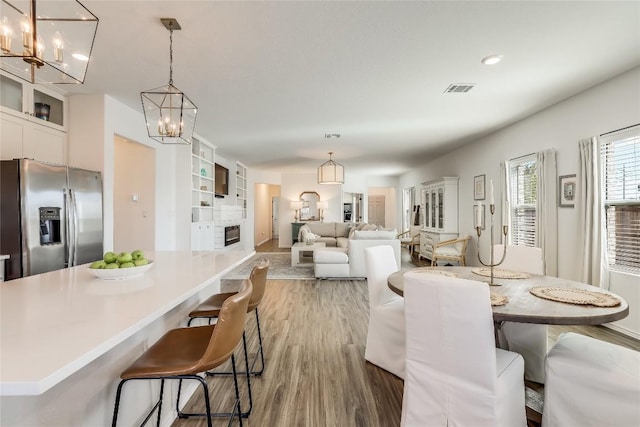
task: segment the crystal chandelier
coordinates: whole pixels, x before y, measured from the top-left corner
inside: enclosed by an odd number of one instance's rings
[[[2,0],[0,15],[0,69],[31,83],[75,84],[84,82],[99,20],[86,7],[76,0],[37,1],[33,0]]]
[[[185,94],[173,85],[173,31],[182,29],[175,18],[162,18],[161,22],[170,32],[170,54],[169,81],[167,85],[141,92],[142,103],[149,137],[161,143],[168,144],[190,144],[192,140],[197,112],[197,107]]]

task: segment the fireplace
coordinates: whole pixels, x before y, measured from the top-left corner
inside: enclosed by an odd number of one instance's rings
[[[236,243],[240,242],[240,228],[239,224],[234,226],[228,226],[224,228],[224,235],[225,247]]]

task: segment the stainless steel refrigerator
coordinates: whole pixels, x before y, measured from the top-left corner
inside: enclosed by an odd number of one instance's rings
[[[11,257],[5,261],[5,281],[73,266],[101,259],[103,254],[103,220],[102,181],[100,172],[91,171],[64,166],[48,164],[26,159],[0,161],[0,253]]]

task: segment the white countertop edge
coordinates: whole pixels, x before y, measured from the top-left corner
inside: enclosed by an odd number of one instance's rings
[[[243,258],[210,278],[196,287],[192,288],[189,293],[175,299],[157,310],[128,329],[108,340],[86,353],[81,357],[66,365],[47,377],[40,381],[34,382],[0,382],[0,396],[22,396],[41,395],[62,381],[109,351],[150,324],[187,299],[196,294],[218,279],[255,255],[256,251],[251,251]]]

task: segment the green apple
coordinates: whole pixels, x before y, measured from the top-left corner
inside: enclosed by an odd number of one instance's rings
[[[114,254],[116,253],[109,251],[111,252],[106,252],[103,257],[104,262],[108,264],[116,262],[117,258],[117,254]]]
[[[135,267],[135,264],[133,262],[129,261],[130,262],[125,262],[120,264],[119,267],[122,268],[130,268]]]
[[[109,263],[103,268],[108,269],[116,269],[120,268],[120,265],[116,262],[112,262],[114,263]]]
[[[103,269],[105,268],[107,264],[103,260],[99,260],[92,263],[89,268],[92,269]]]
[[[141,266],[146,265],[150,262],[147,259],[143,258],[139,259],[134,259],[133,264],[134,262],[135,266]]]
[[[126,252],[121,252],[121,253],[117,255],[117,262],[120,264],[132,262],[132,256],[130,253]]]
[[[134,261],[137,260],[144,259],[144,253],[140,250],[134,250],[131,254],[132,258]]]

